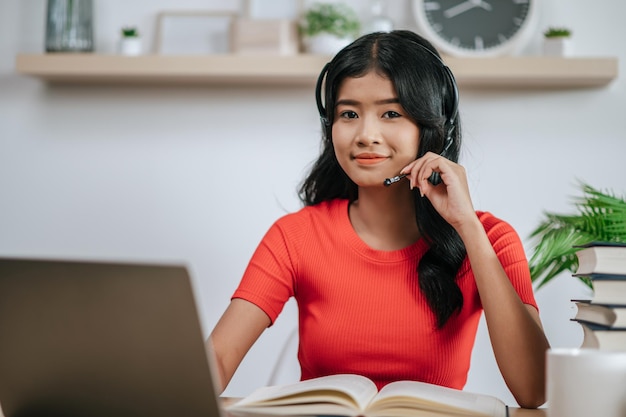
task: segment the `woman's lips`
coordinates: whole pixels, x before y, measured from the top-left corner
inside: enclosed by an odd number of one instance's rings
[[[359,154],[354,157],[354,158],[359,164],[366,165],[372,165],[377,164],[386,160],[387,160],[387,157],[381,155],[371,154]]]

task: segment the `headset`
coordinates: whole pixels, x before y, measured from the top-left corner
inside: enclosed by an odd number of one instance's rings
[[[444,124],[444,128],[446,132],[445,142],[442,150],[439,154],[444,157],[447,157],[448,152],[454,141],[453,134],[456,128],[456,124],[458,115],[459,97],[458,85],[454,76],[450,69],[436,53],[427,47],[417,42],[410,41],[431,55],[441,66],[448,80],[449,89],[451,89],[453,98],[452,109]],[[318,110],[322,124],[326,127],[330,126],[330,122],[326,115],[326,110],[322,98],[322,89],[326,75],[332,62],[327,62],[323,68],[316,82],[315,97]],[[439,173],[434,172],[428,180],[434,185],[440,184],[441,180]],[[390,185],[405,177],[403,176],[397,176],[397,177],[385,179],[384,185]],[[444,108],[444,114],[446,113]]]

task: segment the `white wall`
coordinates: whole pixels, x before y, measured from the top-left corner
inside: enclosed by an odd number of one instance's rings
[[[309,163],[316,157],[320,132],[311,88],[219,88],[51,86],[14,73],[14,56],[19,52],[42,52],[45,0],[1,0],[0,5],[0,255],[187,262],[194,276],[199,304],[207,335],[225,307],[259,239],[276,218],[299,207],[295,189]],[[578,194],[576,179],[624,195],[626,187],[626,116],[626,93],[623,75],[606,88],[556,91],[518,90],[460,91],[466,148],[462,159],[468,170],[476,209],[489,210],[513,224],[530,248],[527,236],[539,221],[544,210],[570,212],[571,197]],[[626,29],[621,21],[626,12],[626,3],[619,1],[543,0],[540,30],[549,25],[568,25],[574,30],[578,55],[616,56],[626,62]],[[96,2],[97,51],[112,53],[119,27],[136,23],[150,40],[156,12],[162,9],[199,9],[218,6],[218,1],[182,0],[136,1],[109,0]],[[586,295],[586,289],[574,279],[564,275],[537,293],[546,332],[553,346],[577,346],[581,333],[569,320],[573,312],[569,299]],[[282,342],[295,322],[295,307],[289,303],[286,314],[260,340],[241,367],[227,393],[240,396],[265,383]],[[494,363],[485,329],[481,324],[467,389],[495,394],[513,404]],[[410,0],[390,0],[390,12],[400,27],[412,28]],[[538,52],[538,35],[523,53]],[[365,2],[351,0],[361,13]]]

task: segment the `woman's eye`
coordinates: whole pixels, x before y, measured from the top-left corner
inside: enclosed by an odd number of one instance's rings
[[[388,111],[383,114],[383,118],[394,118],[401,117],[401,116],[398,112],[392,111]]]
[[[358,118],[358,116],[356,112],[352,111],[344,111],[340,113],[340,117],[345,118],[351,119]]]

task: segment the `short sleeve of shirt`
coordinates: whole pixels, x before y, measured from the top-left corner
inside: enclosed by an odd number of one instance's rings
[[[281,218],[271,226],[256,249],[245,271],[240,284],[232,298],[241,298],[253,303],[263,310],[268,316],[273,324],[290,297],[294,295],[294,282],[296,274],[295,262],[297,258],[296,249],[300,240],[300,236],[306,229],[306,225],[301,224],[304,216],[291,214]]]

